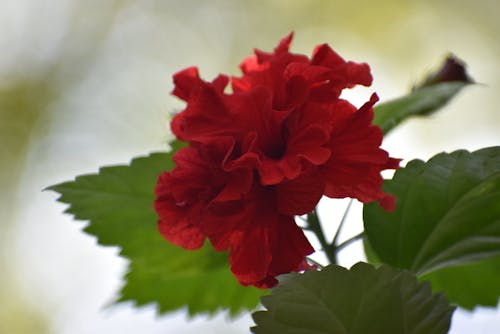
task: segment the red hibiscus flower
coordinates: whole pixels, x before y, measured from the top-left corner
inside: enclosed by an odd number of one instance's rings
[[[378,100],[375,94],[360,110],[340,97],[342,90],[358,84],[370,85],[372,80],[368,65],[345,61],[327,45],[318,46],[310,58],[288,52],[292,34],[283,39],[273,53],[258,51],[241,64],[242,78],[231,78],[221,75],[211,82],[201,80],[196,68],[189,68],[174,75],[175,88],[173,94],[186,101],[187,107],[172,120],[172,130],[177,138],[191,144],[174,155],[176,169],[161,175],[156,188],[157,199],[154,205],[159,216],[159,231],[170,242],[189,249],[199,248],[207,238],[217,251],[229,250],[231,270],[242,284],[268,288],[276,283],[276,275],[305,269],[304,258],[314,250],[294,221],[294,216],[309,213],[323,195],[336,198],[351,197],[365,202],[378,201],[386,210],[394,207],[393,197],[380,191],[383,182],[380,171],[390,168],[397,168],[398,162],[381,149],[382,131],[371,123],[373,118],[373,104]],[[225,92],[230,80],[232,93]]]

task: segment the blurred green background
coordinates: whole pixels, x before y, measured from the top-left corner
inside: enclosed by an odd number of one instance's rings
[[[55,203],[55,194],[40,191],[48,185],[74,178],[77,174],[93,172],[101,165],[127,162],[134,156],[166,149],[169,138],[168,113],[182,107],[181,103],[169,95],[172,74],[186,66],[197,65],[207,80],[220,72],[238,74],[238,63],[256,47],[270,51],[282,36],[295,30],[294,51],[309,54],[315,45],[327,42],[347,59],[370,63],[374,76],[374,86],[347,93],[358,106],[374,90],[384,100],[403,94],[450,51],[467,62],[472,77],[482,84],[465,89],[451,104],[430,119],[410,121],[392,133],[383,145],[394,157],[427,159],[438,152],[498,145],[500,137],[500,19],[500,3],[496,0],[355,1],[299,0],[210,1],[54,0],[0,0],[0,187],[0,333],[152,333],[247,333],[252,322],[247,316],[227,324],[223,315],[211,320],[200,318],[189,324],[182,312],[159,319],[155,319],[153,307],[137,310],[129,306],[107,308],[115,296],[127,263],[116,256],[116,249],[97,247],[94,239],[79,232],[82,225],[61,214],[65,207]],[[455,316],[452,333],[499,333],[500,312],[482,310],[472,315],[462,312]]]

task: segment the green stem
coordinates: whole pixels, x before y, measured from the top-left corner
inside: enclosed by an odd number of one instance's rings
[[[336,247],[340,234],[342,228],[346,220],[348,214],[350,210],[352,203],[353,203],[353,199],[351,199],[348,204],[345,210],[343,215],[336,232],[334,238],[332,242],[332,246],[333,244],[335,249]]]
[[[337,256],[338,252],[347,246],[356,241],[364,237],[364,231],[354,236],[339,244],[338,243],[339,236],[342,228],[345,223],[347,216],[353,202],[352,199],[347,206],[339,225],[332,242],[328,243],[324,234],[316,209],[315,209],[307,215],[307,219],[300,218],[306,222],[307,226],[302,228],[305,230],[308,230],[313,232],[317,238],[328,259],[331,264],[338,264]]]
[[[363,238],[365,234],[364,231],[346,240],[334,248],[336,253],[345,247],[349,245],[354,242]]]
[[[311,263],[321,269],[325,268],[324,267],[324,265],[323,265],[309,257],[306,257],[307,261]]]
[[[307,224],[308,224],[307,228],[314,233],[323,249],[328,259],[331,264],[336,264],[337,262],[335,249],[332,244],[330,244],[327,242],[319,220],[316,209],[315,209],[307,215]]]

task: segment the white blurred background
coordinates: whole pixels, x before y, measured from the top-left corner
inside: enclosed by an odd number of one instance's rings
[[[55,202],[56,194],[42,191],[47,186],[71,179],[78,174],[94,172],[102,165],[128,162],[132,157],[166,149],[169,138],[168,113],[183,106],[170,94],[172,73],[191,65],[198,65],[203,76],[208,79],[220,72],[238,74],[237,64],[256,47],[270,51],[281,37],[293,30],[296,34],[292,49],[309,55],[315,45],[328,41],[346,59],[369,62],[376,80],[370,89],[356,89],[352,95],[354,103],[360,105],[373,90],[384,100],[403,94],[428,71],[438,64],[451,51],[467,62],[472,77],[484,84],[467,88],[451,104],[430,119],[410,121],[393,132],[383,144],[393,157],[426,159],[439,152],[464,148],[472,150],[498,144],[500,139],[500,20],[500,3],[495,0],[356,1],[298,0],[211,1],[125,0],[0,0],[0,237],[0,334],[49,333],[65,334],[106,333],[247,333],[253,323],[248,315],[231,322],[223,315],[210,319],[199,317],[190,322],[183,311],[157,318],[153,306],[135,310],[131,305],[109,306],[122,283],[121,276],[126,270],[127,262],[118,257],[116,249],[97,246],[95,239],[80,232],[82,224],[61,213],[65,207]],[[500,330],[500,311],[480,309],[473,313],[460,311],[455,314],[451,333],[499,334]],[[319,209],[325,221],[337,222],[344,204],[327,201]],[[361,246],[355,243],[342,254],[342,264],[350,265],[361,259]],[[359,210],[354,210],[342,237],[347,238],[361,229]]]

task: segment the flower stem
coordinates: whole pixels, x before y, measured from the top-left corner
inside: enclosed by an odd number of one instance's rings
[[[341,230],[346,220],[348,214],[350,210],[351,206],[353,202],[353,199],[351,199],[348,204],[345,210],[343,215],[336,232],[334,238],[332,242],[332,245],[334,245],[335,249],[338,242],[338,239],[340,235]]]
[[[354,242],[363,238],[365,234],[364,231],[346,240],[335,247],[335,253],[336,253],[345,247],[349,245]]]
[[[326,255],[328,259],[331,264],[336,264],[337,262],[335,249],[333,245],[327,242],[318,217],[316,209],[312,210],[307,216],[307,228],[315,234]]]
[[[323,265],[309,257],[306,257],[306,259],[307,261],[321,269],[325,268],[324,267],[324,265]]]
[[[316,209],[315,209],[307,215],[307,219],[300,217],[306,224],[306,226],[302,228],[313,232],[317,238],[328,259],[329,263],[334,264],[338,264],[337,256],[338,252],[352,243],[364,237],[364,231],[350,238],[339,244],[338,243],[339,236],[342,228],[345,223],[347,216],[353,202],[352,199],[347,206],[344,213],[334,237],[333,241],[330,243],[327,241],[320,222]]]

